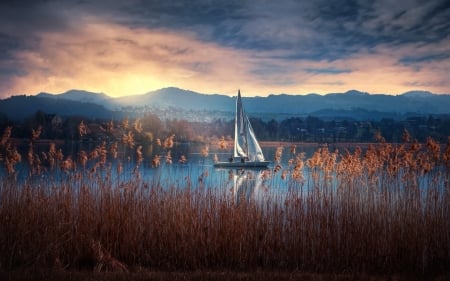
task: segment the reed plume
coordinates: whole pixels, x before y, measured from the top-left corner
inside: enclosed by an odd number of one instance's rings
[[[87,127],[84,122],[83,119],[78,126],[78,128],[79,136],[82,137],[86,135],[87,133]]]
[[[7,173],[10,174],[14,174],[15,172],[15,168],[14,168],[17,163],[21,162],[22,158],[16,147],[12,147],[12,145],[8,143],[6,145],[5,166],[6,164]]]
[[[295,164],[292,169],[292,173],[291,175],[292,179],[296,180],[297,181],[303,181],[304,179],[303,173],[304,163],[305,153],[303,152],[296,155]],[[286,178],[287,172],[288,171],[284,171],[283,174],[284,174],[283,178]]]
[[[84,169],[85,169],[87,164],[88,158],[88,154],[83,150],[81,150],[78,154],[78,161],[83,168]]]
[[[166,149],[168,149],[173,148],[174,142],[175,134],[173,134],[171,135],[164,140],[164,145],[162,146]]]
[[[76,165],[74,161],[73,163],[71,156],[67,156],[67,158],[63,161],[61,163],[61,170],[68,172],[69,171],[74,170],[76,169]]]
[[[41,160],[38,154],[34,153],[33,146],[31,142],[30,141],[29,148],[27,155],[27,158],[30,169],[31,176],[32,175],[37,175],[41,174],[42,170]]]
[[[110,120],[107,124],[107,132],[112,133],[114,130],[114,124],[113,120]]]
[[[152,167],[155,168],[159,167],[160,165],[160,157],[159,155],[155,155],[152,160]]]
[[[187,163],[187,157],[186,159],[185,155],[181,155],[179,161],[180,164],[184,164]]]
[[[166,157],[166,163],[168,164],[172,164],[172,159],[171,150],[168,150],[165,159]]]
[[[143,162],[144,158],[142,152],[142,145],[139,145],[136,150],[136,156],[137,166],[138,166]]]
[[[283,147],[279,146],[281,147],[277,147],[275,154],[275,157],[274,158],[275,162],[279,164],[280,163],[283,150]]]
[[[118,156],[118,142],[116,141],[111,144],[109,152],[113,159],[116,159]]]
[[[380,131],[376,131],[374,137],[375,141],[376,141],[380,143],[385,143],[386,141],[384,137],[382,136]]]
[[[224,136],[222,136],[219,142],[219,146],[218,144],[220,150],[227,150],[228,146],[227,141],[226,141]]]
[[[37,138],[38,140],[42,131],[42,126],[40,125],[36,128],[38,129],[32,129],[31,136],[31,141],[33,141],[33,142],[37,140]]]
[[[290,148],[290,153],[293,157],[296,153],[296,145],[291,145]]]
[[[135,144],[134,137],[134,135],[132,131],[128,131],[128,133],[127,134],[123,134],[122,139],[122,143],[126,145],[131,148],[133,148]]]
[[[11,134],[12,130],[12,126],[7,126],[4,131],[0,140],[0,146],[5,146],[8,141],[9,141]]]
[[[203,157],[207,157],[209,154],[209,147],[210,146],[206,145],[202,147],[200,153],[201,156]]]
[[[128,130],[129,126],[129,120],[127,116],[125,119],[123,119],[121,124],[123,129],[126,130]]]
[[[63,158],[62,152],[61,150],[57,151],[55,143],[51,142],[53,143],[50,143],[49,150],[45,158],[46,158],[50,167],[50,169],[53,169],[57,163],[58,160],[62,160]]]
[[[137,118],[134,122],[133,124],[134,130],[138,133],[142,133],[143,130],[142,123],[140,119],[141,118]]]
[[[445,147],[445,152],[444,152],[442,157],[444,164],[447,169],[447,171],[450,171],[450,137],[448,137],[447,142],[446,149]]]
[[[407,129],[404,129],[402,136],[402,139],[403,143],[407,143],[411,142],[411,136],[408,131]]]

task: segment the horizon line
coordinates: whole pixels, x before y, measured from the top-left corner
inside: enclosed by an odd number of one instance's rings
[[[227,92],[223,93],[208,93],[198,92],[193,90],[180,88],[175,86],[166,86],[168,87],[157,88],[159,89],[150,90],[144,93],[138,94],[134,94],[118,96],[113,96],[101,91],[93,91],[82,89],[69,89],[63,92],[59,93],[53,93],[45,91],[38,92],[33,94],[27,93],[13,94],[9,96],[2,99],[1,100],[7,99],[11,97],[22,96],[37,96],[41,94],[47,94],[56,96],[66,94],[69,92],[74,91],[85,92],[91,94],[106,95],[108,98],[117,99],[129,97],[140,96],[167,89],[173,89],[190,92],[197,94],[206,95],[220,95],[234,97],[232,96],[237,96],[237,91],[241,89],[236,90],[236,94],[229,95]],[[338,92],[318,93],[314,92],[302,93],[268,93],[265,95],[251,95],[249,96],[244,94],[243,97],[248,98],[255,97],[266,98],[270,96],[276,96],[285,95],[296,96],[317,95],[324,96],[332,94],[347,94],[351,92],[357,92],[362,94],[366,94],[371,96],[378,95],[396,96],[400,96],[411,93],[421,93],[435,95],[450,95],[450,93],[435,93],[428,90],[411,90],[401,93],[396,94],[392,93],[373,93],[365,91],[354,89],[350,89],[344,92]],[[245,89],[243,92],[245,93]]]

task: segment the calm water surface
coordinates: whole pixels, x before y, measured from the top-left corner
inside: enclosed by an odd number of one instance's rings
[[[107,182],[114,186],[124,186],[130,182],[138,182],[147,186],[159,186],[163,188],[200,188],[226,191],[246,197],[253,196],[283,196],[292,191],[304,193],[311,191],[314,187],[327,185],[337,188],[338,182],[313,182],[310,170],[305,166],[302,172],[302,180],[294,179],[290,176],[282,177],[282,171],[289,169],[288,161],[303,152],[305,161],[313,155],[321,146],[317,144],[297,144],[295,155],[290,152],[291,144],[286,143],[266,145],[262,144],[262,149],[266,159],[272,161],[267,169],[243,169],[213,168],[215,155],[221,161],[226,161],[232,154],[232,148],[225,151],[210,146],[207,154],[201,152],[205,145],[192,143],[177,143],[170,151],[172,162],[167,162],[168,149],[164,149],[160,146],[152,145],[143,146],[142,152],[144,160],[138,167],[136,163],[137,154],[135,150],[119,144],[118,158],[114,159],[108,154],[107,164],[93,169],[98,160],[90,160],[84,170],[80,166],[74,171],[64,171],[57,167],[52,169],[42,161],[42,173],[38,174],[31,173],[27,158],[29,147],[27,143],[17,147],[22,155],[22,161],[15,166],[16,173],[12,176],[7,175],[4,163],[0,161],[0,177],[9,178],[21,182],[43,182],[44,186],[50,183],[55,186],[68,181],[77,185],[99,186]],[[65,160],[69,157],[76,160],[80,151],[90,152],[95,150],[98,144],[73,142],[56,146],[63,152]],[[330,152],[338,150],[340,154],[344,154],[346,149],[352,152],[359,145],[364,151],[366,146],[355,144],[327,145]],[[274,169],[277,164],[274,160],[277,147],[284,147],[280,163],[283,170],[273,173]],[[34,154],[41,155],[48,152],[50,145],[41,143],[33,146]],[[421,186],[427,186],[431,178],[425,176],[418,179]],[[155,155],[160,155],[160,167],[153,167],[152,162]],[[183,155],[186,159],[185,163],[178,162]],[[121,173],[117,168],[122,166]]]
[[[138,176],[141,180],[153,184],[159,184],[164,187],[219,188],[235,189],[237,185],[265,189],[278,189],[282,190],[300,185],[304,186],[306,181],[300,182],[289,180],[283,180],[280,172],[274,174],[267,172],[275,167],[274,159],[277,147],[276,145],[261,146],[266,159],[272,161],[267,169],[235,169],[213,168],[215,156],[221,161],[226,161],[232,154],[232,148],[225,150],[220,150],[210,146],[208,155],[200,154],[205,145],[189,143],[177,143],[171,150],[172,163],[166,162],[168,150],[156,145],[143,146],[142,152],[144,160],[136,169],[136,150],[120,145],[117,159],[112,159],[109,155],[106,167],[96,169],[96,175],[112,177],[116,181],[124,182],[134,179]],[[18,148],[23,160],[15,166],[17,180],[66,180],[73,172],[65,172],[58,168],[51,170],[42,160],[44,172],[38,175],[31,175],[27,157],[29,148],[28,144],[22,144]],[[55,146],[62,150],[65,159],[70,156],[74,160],[78,159],[79,151],[92,152],[99,144],[91,143],[72,142]],[[296,153],[305,153],[305,160],[311,156],[313,152],[317,150],[319,144],[309,144],[296,147]],[[288,166],[288,160],[293,156],[290,152],[290,144],[285,143],[283,149],[281,164],[284,168]],[[50,144],[33,144],[33,153],[38,155],[49,152]],[[155,155],[160,155],[160,166],[156,168],[152,166],[152,161]],[[89,173],[95,164],[96,160],[90,160],[84,172]],[[0,177],[7,177],[4,163],[0,163]],[[187,159],[185,163],[178,162],[183,155]],[[122,165],[122,172],[117,173],[117,165]],[[308,172],[304,170],[306,179]],[[79,166],[77,172],[81,171]]]

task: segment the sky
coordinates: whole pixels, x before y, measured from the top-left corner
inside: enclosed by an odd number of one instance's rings
[[[439,94],[450,93],[450,2],[446,0],[417,1],[413,0],[314,0],[190,0],[129,0],[76,0],[3,0],[0,5],[0,98],[21,94],[32,95],[40,92],[61,93],[71,89],[78,89],[104,93],[113,97],[141,94],[166,87],[175,87],[208,94],[218,93],[234,96],[239,88],[244,96],[265,96],[272,94],[339,93],[354,89],[375,94],[381,93],[397,95],[412,90],[424,90]]]

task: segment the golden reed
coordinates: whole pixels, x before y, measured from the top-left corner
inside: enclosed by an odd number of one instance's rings
[[[137,175],[125,181],[112,178],[108,161],[116,158],[120,144],[114,143],[108,151],[104,142],[90,152],[80,152],[77,159],[66,157],[53,145],[43,158],[30,148],[28,159],[37,172],[45,160],[55,164],[50,172],[70,171],[67,177],[49,177],[44,181],[19,181],[5,175],[0,183],[0,268],[6,270],[34,267],[58,267],[64,269],[87,269],[95,271],[127,271],[134,267],[146,267],[158,270],[254,270],[260,268],[279,270],[297,270],[311,272],[359,272],[379,274],[409,272],[433,274],[450,271],[450,139],[445,147],[430,138],[425,144],[414,143],[405,133],[404,144],[388,144],[378,135],[379,143],[369,145],[367,149],[356,148],[342,152],[319,148],[308,160],[292,146],[288,163],[281,163],[282,148],[276,150],[276,167],[263,173],[267,180],[280,171],[283,180],[291,181],[293,187],[285,197],[271,198],[263,202],[253,199],[237,202],[229,189],[219,186],[215,189],[202,188],[202,181],[208,174],[203,172],[200,178],[186,178],[180,183],[145,182]],[[8,173],[12,173],[21,156],[10,142],[7,130],[2,136],[1,147],[5,154],[4,162]],[[172,162],[170,151],[174,142],[174,134],[163,141],[167,161]],[[142,146],[131,152],[138,165],[143,161]],[[89,178],[84,177],[86,167],[102,168],[106,173],[89,172]],[[127,133],[122,146],[131,148],[133,134]],[[151,165],[156,168],[161,165],[160,155],[154,154]],[[204,157],[209,156],[209,146],[204,146],[201,152]],[[117,168],[122,173],[123,158]],[[306,180],[311,188],[303,188]],[[306,171],[311,175],[307,178],[303,177]],[[235,175],[230,170],[230,179]]]

